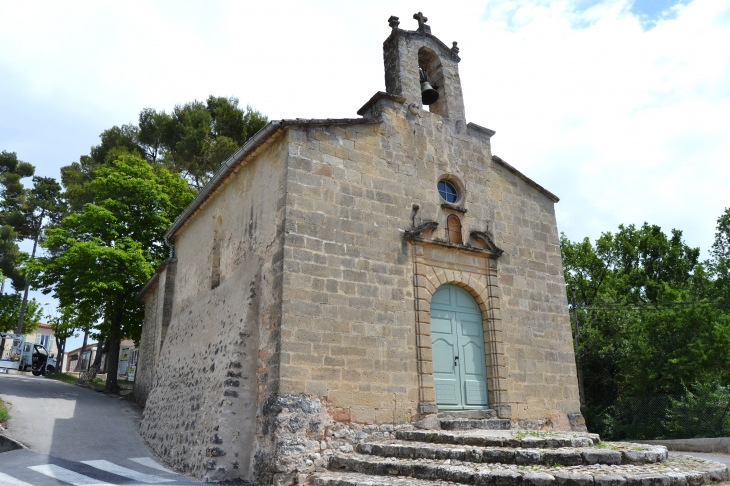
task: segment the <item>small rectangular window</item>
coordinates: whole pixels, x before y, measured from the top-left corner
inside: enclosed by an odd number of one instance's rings
[[[211,289],[217,288],[220,284],[220,259],[221,261],[220,243],[217,237],[217,231],[214,239],[212,251],[211,274]]]

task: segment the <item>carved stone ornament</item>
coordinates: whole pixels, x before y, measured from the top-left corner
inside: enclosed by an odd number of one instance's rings
[[[417,31],[429,34],[431,34],[431,30],[430,26],[426,25],[428,18],[423,15],[422,12],[419,12],[415,14],[414,13],[413,18],[417,20],[419,25]]]
[[[412,241],[424,238],[424,234],[433,232],[438,226],[438,223],[434,221],[428,221],[423,223],[418,226],[404,232],[407,240]]]
[[[490,253],[496,254],[498,256],[502,254],[503,250],[497,247],[494,243],[492,238],[490,234],[484,231],[470,231],[470,239],[473,239],[482,243]]]
[[[494,257],[500,257],[504,251],[495,245],[491,236],[488,232],[482,231],[471,231],[469,240],[462,244],[453,243],[445,240],[434,238],[433,234],[439,225],[439,223],[432,221],[426,221],[415,227],[405,231],[405,239],[413,243],[417,242],[430,243],[457,249],[485,253]],[[472,240],[477,246],[471,245]]]

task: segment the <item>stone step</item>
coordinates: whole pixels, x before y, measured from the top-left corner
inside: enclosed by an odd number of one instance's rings
[[[315,476],[313,484],[316,486],[443,486],[443,482],[439,481],[422,480],[395,476],[372,476],[358,473],[344,472],[330,473],[320,473]]]
[[[446,460],[481,463],[492,463],[526,465],[551,465],[572,466],[602,464],[608,465],[631,464],[650,464],[666,460],[669,454],[665,446],[641,446],[635,444],[612,445],[611,449],[593,447],[545,449],[486,448],[470,446],[459,446],[453,445],[387,441],[389,442],[370,442],[358,444],[357,451],[362,454],[403,459],[423,459]]]
[[[472,410],[450,411],[439,412],[437,415],[438,419],[444,420],[445,419],[497,419],[497,412],[491,409],[487,409],[485,410]]]
[[[342,472],[352,472],[377,477],[402,477],[423,480],[490,486],[699,486],[714,481],[726,481],[728,477],[727,466],[697,458],[671,458],[661,464],[645,465],[616,465],[555,467],[537,466],[507,466],[499,464],[481,464],[448,460],[442,461],[425,459],[413,460],[401,460],[394,458],[384,458],[352,453],[332,456],[329,463],[330,474]],[[359,484],[369,484],[369,480]]]
[[[440,425],[443,430],[470,430],[475,429],[498,430],[510,430],[512,425],[511,420],[507,419],[476,419],[457,418],[453,419],[444,419],[440,420]]]
[[[397,439],[407,441],[489,447],[531,448],[589,447],[600,442],[599,436],[592,434],[578,433],[570,434],[554,434],[542,433],[535,435],[516,433],[499,434],[486,431],[471,431],[467,432],[459,431],[425,430],[400,430],[395,433]]]

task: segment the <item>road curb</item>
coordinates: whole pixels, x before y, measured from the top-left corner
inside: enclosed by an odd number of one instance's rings
[[[25,445],[5,435],[0,434],[0,453],[7,452],[14,450],[23,449],[29,449]]]

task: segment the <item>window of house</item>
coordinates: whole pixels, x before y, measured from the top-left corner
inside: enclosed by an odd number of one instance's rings
[[[446,180],[442,180],[438,182],[438,188],[439,194],[443,200],[449,203],[454,204],[458,201],[459,197],[459,193],[457,188],[455,184],[450,181]]]
[[[448,239],[450,243],[459,244],[459,245],[463,244],[460,219],[454,214],[448,216],[447,221],[447,225]]]
[[[91,352],[90,350],[88,351],[84,351],[81,356],[81,362],[80,371],[86,371],[89,369]]]
[[[220,285],[221,277],[220,267],[221,261],[221,244],[219,235],[219,231],[214,231],[214,238],[212,251],[211,256],[211,290],[216,288]]]

